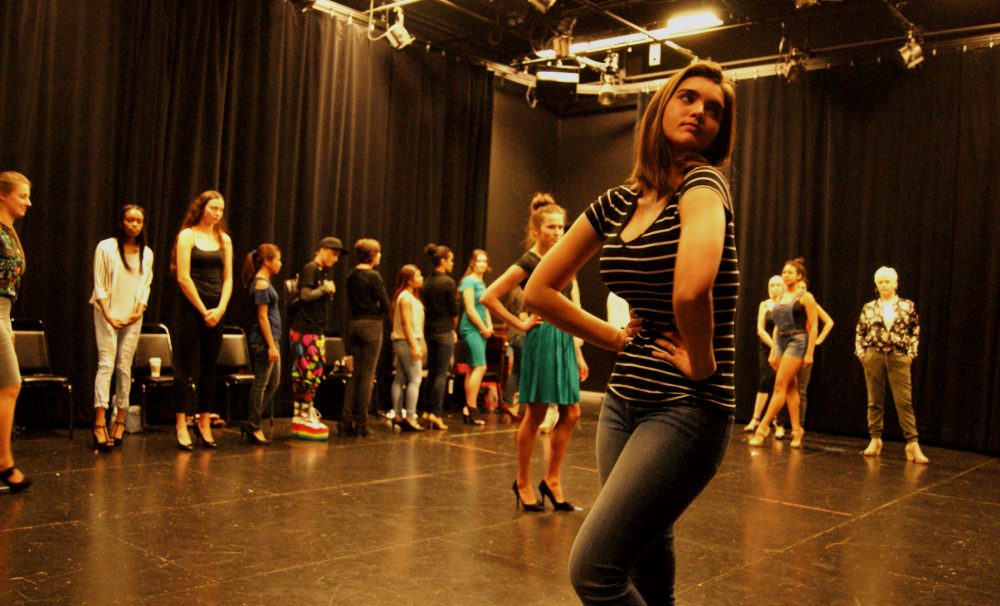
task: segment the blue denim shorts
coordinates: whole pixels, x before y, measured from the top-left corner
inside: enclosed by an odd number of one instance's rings
[[[784,356],[788,356],[803,359],[807,346],[807,333],[792,334],[794,335],[784,336],[779,335],[776,342],[776,352],[779,359]]]

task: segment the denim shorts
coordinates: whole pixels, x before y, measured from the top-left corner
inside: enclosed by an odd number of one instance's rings
[[[803,359],[807,348],[807,333],[798,333],[793,335],[783,336],[779,334],[776,343],[776,352],[779,359],[784,356],[788,356]]]

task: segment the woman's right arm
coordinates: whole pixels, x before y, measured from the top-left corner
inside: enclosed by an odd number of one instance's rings
[[[202,301],[190,274],[190,266],[191,252],[194,245],[194,234],[188,229],[184,229],[178,234],[176,257],[176,276],[178,284],[183,294],[203,317],[208,313],[208,309]]]
[[[99,245],[95,251],[94,262],[94,288],[96,301],[106,321],[116,330],[124,326],[123,322],[113,319],[110,314],[109,301],[113,270],[113,258],[109,258],[109,256],[102,246]]]
[[[543,258],[527,283],[524,294],[524,303],[527,308],[538,311],[546,320],[561,330],[604,349],[619,351],[623,349],[628,339],[627,330],[621,330],[575,305],[560,292],[579,271],[586,261],[596,254],[603,243],[585,215],[581,215],[574,223],[570,229]]]
[[[501,303],[501,299],[526,277],[526,271],[516,264],[511,266],[496,280],[488,287],[480,299],[480,301],[489,311],[498,316],[508,324],[526,333],[540,322],[540,318],[532,313],[527,320],[522,320],[514,315]]]
[[[480,317],[475,307],[475,287],[470,285],[462,290],[462,297],[464,309],[469,321],[473,323],[479,331],[484,337],[488,338],[489,329],[484,319]]]
[[[766,330],[766,301],[760,303],[758,311],[757,324],[757,333],[762,343],[769,348],[773,348],[773,340]]]

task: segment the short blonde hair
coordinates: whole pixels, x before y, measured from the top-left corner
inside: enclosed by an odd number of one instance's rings
[[[876,283],[881,279],[889,279],[893,281],[898,283],[898,275],[895,269],[886,266],[882,266],[876,270],[874,276],[874,280]]]

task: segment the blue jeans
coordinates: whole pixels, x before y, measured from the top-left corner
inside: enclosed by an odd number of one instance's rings
[[[280,362],[273,362],[268,359],[268,349],[266,345],[255,344],[250,346],[252,367],[254,375],[254,380],[250,392],[248,419],[254,430],[260,429],[263,412],[267,405],[271,403],[280,381]]]
[[[450,331],[442,333],[426,334],[428,380],[429,384],[429,399],[425,408],[431,413],[440,417],[443,412],[443,405],[455,343],[455,332]]]
[[[404,339],[394,339],[392,343],[395,356],[394,365],[395,375],[391,390],[393,406],[397,419],[400,419],[405,397],[406,418],[415,421],[417,414],[417,405],[422,377],[422,360],[413,360],[409,343]],[[417,339],[421,346],[425,348],[423,338]]]
[[[675,564],[673,549],[673,524],[713,477],[722,461],[732,425],[730,412],[692,398],[655,407],[636,405],[609,392],[605,394],[597,432],[597,460],[602,489],[575,539],[570,558],[570,578],[583,604],[673,604]]]

